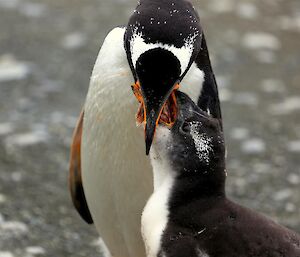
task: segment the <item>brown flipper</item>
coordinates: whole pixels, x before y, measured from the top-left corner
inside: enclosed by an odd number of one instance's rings
[[[70,157],[69,174],[69,187],[73,203],[76,209],[82,218],[89,224],[93,224],[93,220],[87,204],[83,187],[82,183],[81,168],[81,143],[82,131],[84,111],[82,110],[78,121],[74,131],[72,140]]]

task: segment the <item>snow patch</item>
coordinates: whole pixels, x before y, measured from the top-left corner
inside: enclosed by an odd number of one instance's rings
[[[191,122],[191,131],[190,133],[193,139],[195,147],[196,147],[197,154],[199,159],[205,161],[208,165],[210,158],[209,160],[209,155],[211,151],[212,153],[211,141],[212,143],[212,138],[207,137],[207,135],[205,134],[201,134],[197,131],[199,131],[199,126],[202,126],[201,122]]]

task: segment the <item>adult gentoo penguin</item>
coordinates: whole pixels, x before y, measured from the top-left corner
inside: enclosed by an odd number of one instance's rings
[[[205,39],[197,13],[188,0],[141,0],[131,16],[127,26],[113,29],[106,38],[99,53],[91,78],[89,90],[80,119],[74,133],[70,165],[70,186],[73,203],[83,218],[90,223],[94,222],[98,230],[114,257],[140,257],[146,255],[140,231],[140,216],[144,206],[152,190],[152,175],[150,163],[145,154],[143,136],[146,142],[146,152],[149,152],[156,127],[159,122],[172,126],[176,120],[177,110],[174,90],[180,89],[185,92],[204,109],[221,118],[216,81],[211,66]],[[145,130],[136,127],[135,114],[138,108],[137,121],[145,124]],[[134,95],[134,93],[141,103],[139,107]]]
[[[225,165],[225,148],[223,135],[219,119],[203,111],[198,107],[183,93],[177,91],[177,96],[179,112],[178,118],[171,130],[159,124],[150,154],[153,167],[154,179],[154,191],[143,212],[142,219],[142,232],[146,247],[148,257],[272,257],[300,257],[300,237],[297,233],[279,225],[259,213],[239,205],[226,198],[225,187],[226,170]]]

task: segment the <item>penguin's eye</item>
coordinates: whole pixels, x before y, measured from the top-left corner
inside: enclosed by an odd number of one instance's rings
[[[180,128],[181,132],[185,133],[186,134],[190,133],[191,129],[190,124],[189,122],[183,122],[183,123]]]

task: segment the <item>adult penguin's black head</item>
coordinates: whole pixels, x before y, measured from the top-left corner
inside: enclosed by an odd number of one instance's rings
[[[163,123],[170,127],[175,123],[177,115],[177,107],[176,98],[174,92],[178,88],[181,81],[194,61],[200,50],[202,39],[202,31],[198,15],[189,1],[183,0],[141,0],[129,21],[124,39],[127,56],[135,81],[133,88],[135,94],[141,104],[137,117],[138,121],[145,123],[145,130],[146,152],[148,154],[152,143],[156,127],[158,123]]]

